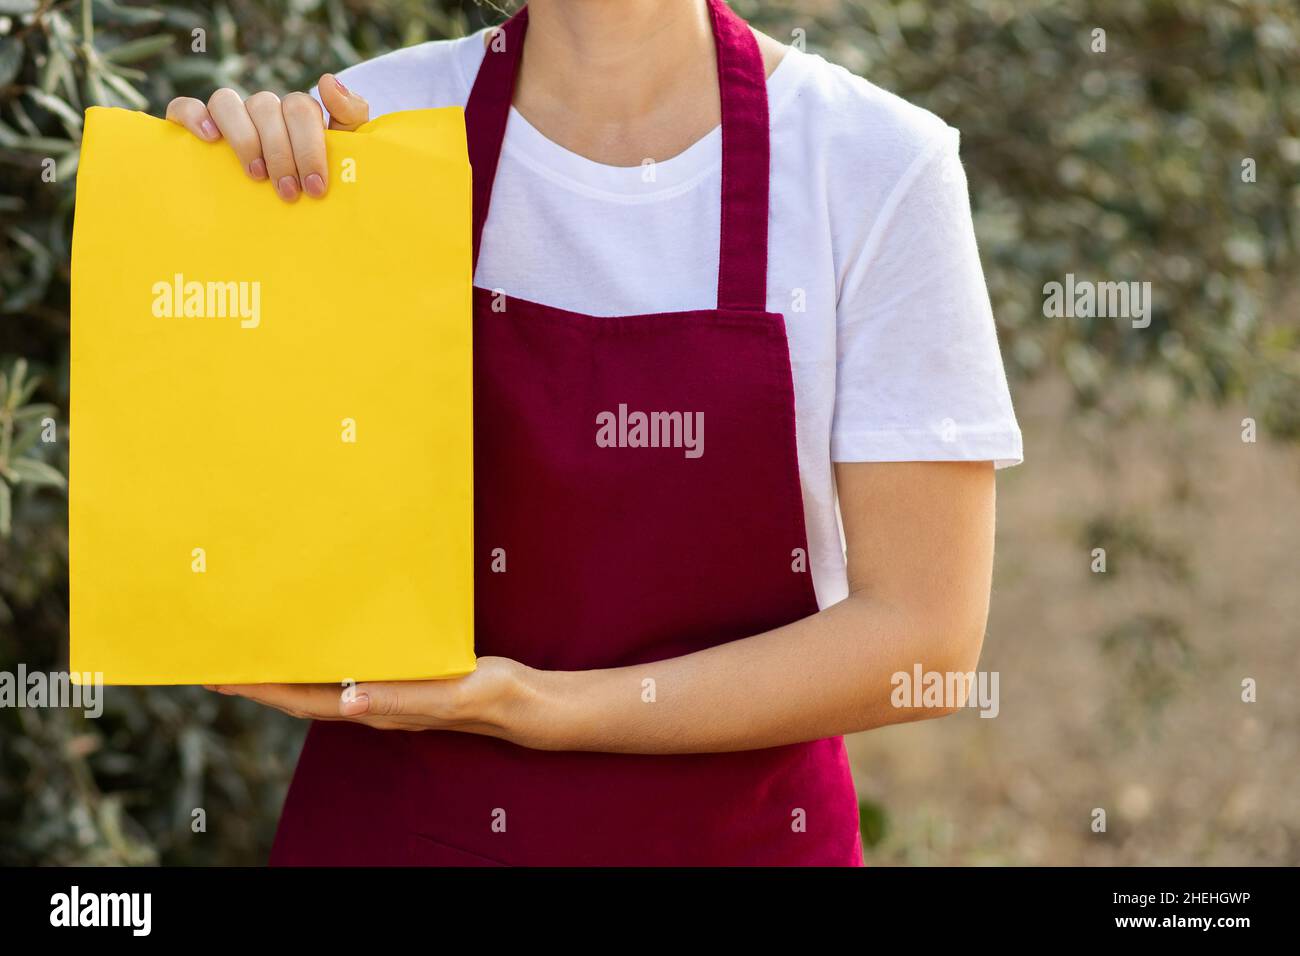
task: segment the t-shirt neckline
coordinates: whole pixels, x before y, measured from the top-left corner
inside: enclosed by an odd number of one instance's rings
[[[675,156],[643,166],[624,167],[602,164],[569,150],[545,136],[512,106],[508,120],[502,152],[556,185],[593,197],[622,202],[658,201],[688,190],[719,169],[721,161],[721,129],[718,125]],[[811,55],[789,46],[786,53],[768,78],[769,120],[774,123],[779,111],[793,94],[804,73],[804,60]],[[482,30],[461,40],[463,55],[457,58],[466,100],[485,52]]]

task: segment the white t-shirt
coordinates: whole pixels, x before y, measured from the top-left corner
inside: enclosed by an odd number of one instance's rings
[[[816,56],[790,48],[769,79],[771,147],[768,309],[786,317],[796,400],[797,442],[812,572],[822,608],[847,596],[845,560],[831,462],[993,460],[1000,467],[1021,462],[1022,451],[976,245],[956,131],[933,115]],[[547,139],[514,109],[509,118],[475,278],[476,285],[567,310],[598,316],[714,308],[716,303],[720,196],[720,128],[677,155],[644,167],[612,167],[588,160]],[[399,110],[464,105],[484,54],[483,36],[430,42],[384,55],[341,72],[345,85],[369,100],[372,117]]]

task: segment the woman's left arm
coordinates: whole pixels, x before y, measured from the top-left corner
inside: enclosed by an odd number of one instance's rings
[[[890,699],[898,672],[970,673],[977,665],[987,617],[994,538],[995,480],[992,462],[839,463],[836,476],[847,550],[849,598],[816,614],[777,629],[677,658],[642,665],[586,671],[542,671],[500,658],[482,658],[475,673],[451,680],[357,685],[341,693],[336,685],[262,685],[221,688],[303,717],[355,720],[383,728],[458,730],[500,737],[530,748],[638,753],[720,752],[776,746],[948,714],[964,702],[946,701],[942,707],[896,707]]]

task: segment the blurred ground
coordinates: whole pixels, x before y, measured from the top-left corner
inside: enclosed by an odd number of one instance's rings
[[[948,718],[874,731],[849,740],[864,816],[868,864],[1295,865],[1300,862],[1300,672],[1295,641],[1300,595],[1297,582],[1300,518],[1296,505],[1300,450],[1268,442],[1242,443],[1241,424],[1249,409],[1191,406],[1170,417],[1146,408],[1127,423],[1107,424],[1070,414],[1065,389],[1046,383],[1017,390],[1016,403],[1026,441],[1026,465],[1000,473],[998,542],[993,603],[980,669],[1000,672],[1001,712],[991,720],[966,709]],[[1107,574],[1091,573],[1092,548],[1107,548]],[[1243,704],[1241,681],[1249,676],[1258,682],[1258,702]],[[1107,833],[1091,833],[1092,810],[1107,811]]]

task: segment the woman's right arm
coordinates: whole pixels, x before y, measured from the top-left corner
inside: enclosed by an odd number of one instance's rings
[[[281,99],[269,90],[255,93],[245,101],[234,91],[225,87],[214,92],[206,104],[192,97],[177,97],[168,104],[165,118],[186,128],[207,143],[224,139],[233,148],[247,174],[254,180],[271,182],[282,200],[294,203],[302,192],[316,199],[324,196],[329,186],[324,135],[325,124],[319,103],[306,92],[294,92]],[[352,131],[370,118],[367,100],[349,90],[333,74],[322,74],[317,88],[329,115],[329,129]]]

